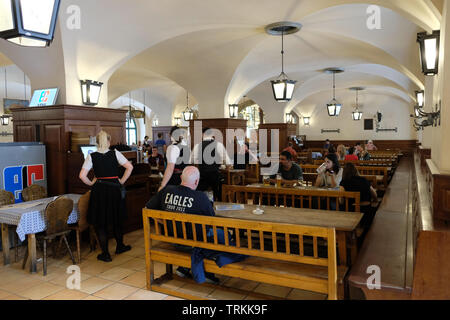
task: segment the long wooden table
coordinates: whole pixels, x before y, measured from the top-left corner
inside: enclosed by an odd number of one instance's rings
[[[215,202],[216,216],[229,218],[244,219],[250,220],[291,224],[299,225],[323,227],[332,227],[336,229],[336,234],[338,246],[340,265],[349,265],[356,260],[357,253],[355,231],[363,215],[362,213],[342,212],[294,208],[284,208],[268,206],[260,206],[265,212],[260,216],[252,213],[259,206],[253,205],[244,205],[244,210],[216,210],[217,205],[230,205],[230,203]],[[347,243],[349,243],[351,248],[351,261],[349,261],[347,253]]]

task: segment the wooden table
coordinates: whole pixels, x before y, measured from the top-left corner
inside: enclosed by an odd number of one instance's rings
[[[267,206],[261,206],[265,213],[261,215],[256,215],[252,212],[258,207],[255,205],[244,205],[246,209],[240,210],[229,210],[223,211],[215,210],[216,216],[221,217],[281,223],[322,227],[334,227],[336,230],[336,235],[338,246],[340,261],[341,264],[350,266],[356,259],[357,253],[355,231],[363,215],[362,213],[341,212],[320,210],[293,208],[284,208]],[[347,243],[350,243],[351,253],[351,261],[348,260],[347,253]],[[215,206],[220,205],[231,205],[228,203],[215,202]]]

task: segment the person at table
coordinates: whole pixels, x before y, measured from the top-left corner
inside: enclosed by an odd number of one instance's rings
[[[151,167],[153,167],[164,168],[164,160],[163,156],[158,153],[158,148],[155,146],[151,148],[152,153],[148,159],[148,162]]]
[[[349,150],[349,154],[345,156],[345,161],[355,161],[355,162],[359,160],[359,158],[356,154],[356,149],[354,147],[350,147]]]
[[[361,177],[357,169],[353,163],[347,163],[344,168],[343,173],[342,180],[340,184],[340,190],[350,192],[359,192],[360,194],[361,212],[364,213],[364,217],[362,218],[361,225],[364,229],[371,225],[375,211],[371,205],[371,201],[376,203],[378,200],[377,192],[371,185],[369,181],[363,177]],[[340,202],[342,205],[344,202],[342,198],[341,197]],[[353,203],[349,203],[349,207],[353,205]]]
[[[170,134],[172,143],[167,149],[166,156],[167,164],[161,184],[158,190],[159,191],[168,185],[179,185],[181,182],[181,175],[185,167],[189,164],[190,160],[190,151],[184,139],[184,130],[180,129],[177,125],[171,128]]]
[[[149,140],[149,136],[145,136],[144,139],[142,146],[143,146],[145,152],[146,151],[150,151],[151,149],[151,141]]]
[[[360,160],[367,161],[369,161],[371,158],[371,156],[367,149],[364,146],[363,150],[359,156]]]
[[[297,153],[294,149],[293,147],[293,143],[291,142],[289,142],[288,145],[289,146],[282,151],[286,151],[290,153],[291,153],[292,157],[292,160],[295,161],[296,161],[297,157]]]
[[[374,144],[372,140],[369,140],[365,147],[366,147],[366,150],[369,151],[377,151],[378,149]]]
[[[282,184],[287,185],[292,185],[296,183],[300,180],[303,180],[303,172],[301,167],[296,163],[292,161],[292,154],[287,151],[283,151],[280,156],[280,163],[278,172],[281,176],[282,180]],[[271,176],[271,183],[276,183],[276,175]]]
[[[190,214],[208,216],[216,216],[211,202],[204,192],[197,191],[200,179],[200,172],[195,166],[186,166],[182,173],[180,185],[169,185],[152,197],[146,205],[146,208],[151,209],[164,211],[175,212],[182,214]],[[184,278],[192,278],[189,268],[179,267],[176,271],[177,275]],[[219,280],[212,274],[205,274],[207,282],[218,284]],[[193,239],[192,224],[186,224],[186,235],[188,239]],[[186,252],[191,252],[193,248],[184,246],[176,245],[177,249]],[[196,233],[200,240],[203,240],[201,227],[198,224]],[[182,225],[176,225],[178,236],[183,234]],[[168,223],[168,234],[173,237],[173,226]]]
[[[220,167],[225,163],[227,166],[231,166],[232,162],[228,154],[224,145],[220,141],[216,141],[214,135],[214,131],[209,128],[203,128],[203,141],[200,143],[195,145],[192,152],[192,163],[198,166],[200,173],[200,180],[198,190],[205,192],[212,191],[213,193],[214,199],[220,199],[221,193],[221,189],[224,179],[224,178],[220,171]]]
[[[108,250],[108,229],[111,225],[117,245],[115,253],[118,254],[131,250],[131,246],[123,244],[123,231],[122,233],[123,222],[126,217],[126,213],[124,201],[122,198],[121,186],[123,186],[132,173],[133,167],[131,163],[117,150],[109,150],[111,138],[105,131],[101,131],[97,136],[97,141],[98,151],[87,156],[79,175],[79,178],[87,185],[92,187],[87,218],[89,223],[94,226],[101,247],[102,253],[97,256],[97,259],[106,262],[111,262],[112,260]],[[95,177],[92,181],[87,177],[88,173],[93,168]],[[123,176],[119,179],[119,165],[125,168]]]
[[[323,150],[328,150],[331,145],[329,138],[328,140],[327,138],[323,147]]]
[[[257,162],[257,158],[249,149],[249,143],[247,142],[243,143],[242,145],[238,142],[236,140],[236,151],[234,155],[234,161],[233,168],[237,170],[245,170],[250,163]]]
[[[324,188],[339,188],[340,183],[342,179],[343,169],[340,167],[338,159],[336,154],[330,152],[325,159],[323,171],[318,172],[318,176],[315,183],[315,187]]]
[[[359,142],[357,142],[354,148],[355,148],[356,152],[355,150],[355,154],[359,157],[360,154],[362,153],[363,149],[361,146],[361,143]]]

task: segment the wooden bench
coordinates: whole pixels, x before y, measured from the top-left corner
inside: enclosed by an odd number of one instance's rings
[[[260,171],[260,167],[259,163],[255,163],[257,164],[248,164],[246,169],[245,178],[245,182],[246,184],[257,183],[261,182]]]
[[[330,190],[314,188],[303,189],[299,188],[281,188],[257,186],[238,186],[222,185],[222,202],[249,204],[247,203],[250,198],[254,204],[264,204],[265,199],[268,205],[290,207],[305,208],[323,210],[332,210],[330,204],[333,199],[337,204],[340,197],[343,199],[346,212],[350,212],[353,206],[355,212],[360,212],[360,192],[345,192]],[[340,211],[338,204],[334,210]],[[319,208],[312,208],[316,204]],[[322,205],[322,200],[326,204]],[[354,206],[350,205],[353,201]]]
[[[327,295],[329,300],[338,300],[338,284],[342,284],[347,268],[337,266],[336,249],[336,232],[334,228],[313,227],[290,224],[259,222],[246,220],[183,214],[143,209],[143,215],[146,261],[146,277],[147,289],[187,299],[201,299],[202,297],[180,291],[164,285],[166,281],[174,278],[172,265],[191,268],[191,257],[189,253],[176,251],[173,244],[183,245],[193,247],[245,255],[250,256],[244,261],[227,265],[220,268],[211,260],[204,260],[204,271],[220,275],[315,292]],[[157,280],[154,276],[154,262],[165,263],[167,273]],[[196,228],[192,228],[193,234],[190,240],[186,232],[188,224],[200,226],[203,235],[200,241]],[[236,245],[232,247],[228,231],[232,231],[234,235],[239,235],[241,230],[246,232],[246,238],[236,237]],[[319,250],[319,239],[327,242],[326,257],[321,256]],[[312,250],[306,247],[304,237],[313,238]],[[224,230],[224,243],[219,242],[218,230]],[[273,240],[268,244],[264,240],[264,234],[271,234]],[[176,223],[182,224],[182,234],[177,235]],[[168,224],[173,225],[174,235],[168,234]],[[207,228],[212,229],[213,236],[207,239]],[[291,246],[293,240],[297,241],[298,251]],[[277,241],[277,236],[284,236],[285,242]],[[161,221],[162,227],[157,222],[151,228],[151,221]],[[259,241],[252,241],[252,234],[256,234]],[[222,286],[214,286],[221,289],[229,289]]]

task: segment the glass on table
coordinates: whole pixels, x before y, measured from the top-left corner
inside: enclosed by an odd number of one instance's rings
[[[263,176],[263,185],[266,186],[270,186],[270,176]]]

